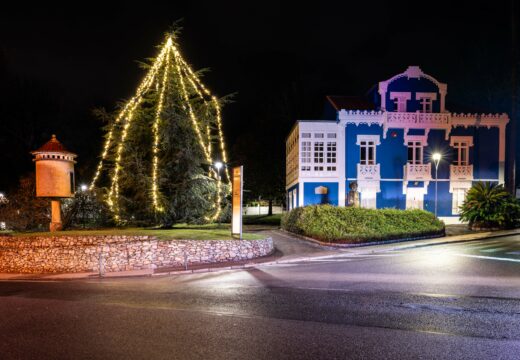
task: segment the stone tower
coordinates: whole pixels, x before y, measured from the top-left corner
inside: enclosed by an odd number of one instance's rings
[[[52,220],[50,226],[50,231],[58,231],[62,229],[60,204],[60,198],[74,197],[75,184],[74,165],[76,163],[75,159],[77,155],[67,150],[57,139],[55,135],[52,135],[52,139],[37,150],[31,153],[35,156],[34,160],[36,167],[36,197],[46,197],[51,198],[52,214]]]

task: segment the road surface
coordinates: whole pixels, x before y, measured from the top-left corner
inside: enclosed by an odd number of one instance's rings
[[[337,252],[323,251],[289,238],[286,234],[275,231],[271,233],[284,256],[310,255],[318,253],[335,256],[275,265],[260,265],[249,270],[149,278],[99,279],[76,281],[0,281],[0,358],[5,359],[344,359],[520,359],[520,236],[504,237],[463,243],[412,248],[404,244],[400,250],[358,255],[347,251]]]

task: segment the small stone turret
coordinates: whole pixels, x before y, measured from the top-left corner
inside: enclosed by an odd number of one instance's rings
[[[36,197],[56,198],[52,200],[52,221],[50,227],[51,232],[61,230],[60,198],[74,197],[75,183],[74,166],[77,155],[67,150],[57,139],[53,134],[51,140],[37,150],[31,153],[35,156],[34,160],[36,167]]]

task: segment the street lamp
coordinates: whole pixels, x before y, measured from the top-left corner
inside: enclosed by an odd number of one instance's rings
[[[223,163],[219,161],[218,161],[214,163],[214,167],[217,169],[218,175],[218,179],[220,182],[220,169],[223,167]]]
[[[214,163],[214,167],[217,169],[218,179],[218,183],[219,185],[221,180],[220,174],[220,170],[223,166],[223,163],[219,161],[218,161]],[[220,218],[219,216],[218,223],[220,227]],[[219,207],[221,206],[220,201],[218,205]],[[217,185],[217,192],[219,189],[218,185]],[[220,196],[220,194],[218,195]],[[218,198],[220,199],[220,197]]]
[[[432,159],[435,165],[435,215],[437,218],[437,204],[438,184],[438,166],[442,157],[440,153],[435,153],[432,155]]]
[[[80,186],[80,188],[82,192],[87,191],[88,188],[87,185],[83,184]]]

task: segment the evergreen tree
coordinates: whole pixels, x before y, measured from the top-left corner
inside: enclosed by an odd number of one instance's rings
[[[166,41],[157,57],[144,66],[148,72],[133,98],[121,106],[106,128],[105,147],[91,187],[99,183],[105,185],[107,202],[117,222],[144,225],[156,224],[170,226],[177,222],[200,223],[218,220],[228,188],[221,180],[229,182],[228,170],[219,176],[213,166],[215,161],[227,161],[225,152],[220,114],[222,105],[226,100],[213,97],[200,80],[201,72],[194,72],[181,56],[175,41],[177,32],[167,34]]]

